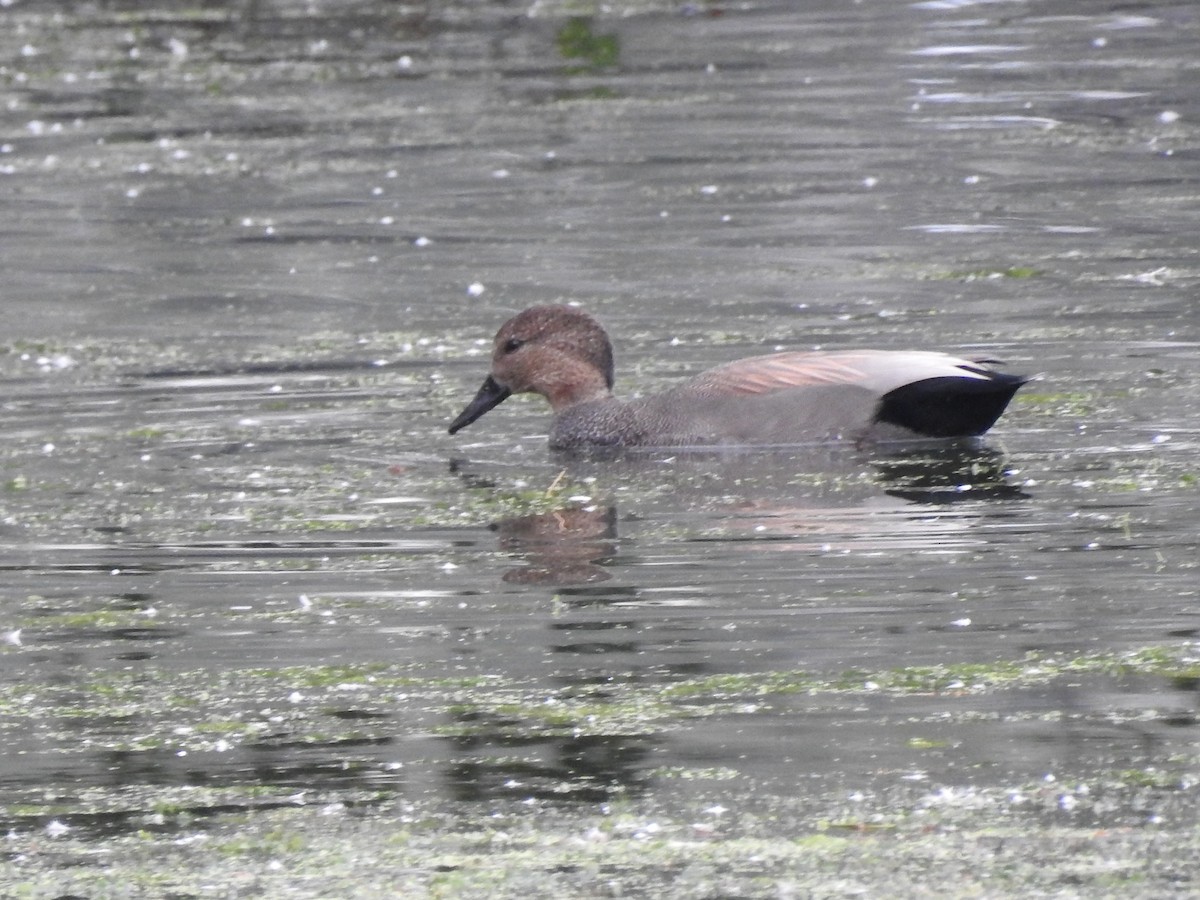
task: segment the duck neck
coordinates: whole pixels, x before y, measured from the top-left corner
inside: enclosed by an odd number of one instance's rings
[[[545,395],[555,414],[584,403],[612,399],[612,393],[598,372],[594,378],[582,379],[578,377],[561,379],[546,387]]]

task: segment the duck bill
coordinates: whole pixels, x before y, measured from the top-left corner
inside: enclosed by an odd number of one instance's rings
[[[470,424],[501,403],[511,395],[511,390],[497,382],[489,375],[469,404],[449,426],[449,433],[453,434]]]

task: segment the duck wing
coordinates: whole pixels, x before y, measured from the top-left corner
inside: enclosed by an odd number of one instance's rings
[[[737,360],[706,371],[695,378],[693,384],[719,393],[742,394],[764,394],[776,391],[840,385],[862,388],[881,396],[906,385],[935,378],[958,378],[975,381],[992,381],[997,374],[980,363],[933,351],[895,351],[864,350],[824,353],[786,352]]]
[[[831,436],[873,439],[974,437],[985,432],[1000,416],[1016,391],[1027,379],[994,371],[981,363],[938,352],[864,350],[823,353],[787,352],[738,360],[702,373],[668,394],[672,402],[701,401],[711,429],[756,439],[801,440]]]

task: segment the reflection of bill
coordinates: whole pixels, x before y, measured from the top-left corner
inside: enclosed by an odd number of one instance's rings
[[[491,527],[498,533],[500,547],[523,559],[525,564],[505,571],[503,578],[504,582],[522,584],[554,584],[563,585],[593,583],[608,580],[612,575],[596,562],[611,557],[615,552],[616,528],[615,510],[610,507],[568,507],[550,512],[501,520]]]

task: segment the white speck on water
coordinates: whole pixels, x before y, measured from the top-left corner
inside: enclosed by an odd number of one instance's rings
[[[5,643],[14,646],[22,646],[21,636],[22,630],[20,629],[14,629],[3,633],[2,638]]]
[[[468,295],[475,297],[481,296],[486,290],[485,285],[477,281],[470,284],[467,288]]]
[[[69,832],[72,828],[56,819],[48,823],[45,827],[45,831],[48,836],[53,838],[62,836]]]
[[[23,57],[30,57],[37,56],[39,52],[36,47],[29,44],[25,44],[21,48],[20,52]]]
[[[135,199],[140,196],[141,191],[137,188],[130,188],[125,191],[125,197],[129,199]]]
[[[284,390],[281,384],[275,384],[270,386],[267,390],[268,394],[269,393],[275,394],[280,393]]]
[[[458,565],[451,562],[446,562],[440,567],[443,571],[448,572],[455,571],[458,567]]]
[[[374,196],[380,196],[384,193],[384,189],[380,186],[373,186],[370,193]]]
[[[306,594],[301,594],[298,598],[298,604],[301,610],[311,610],[314,604]]]
[[[167,42],[168,49],[174,58],[178,59],[182,59],[187,57],[189,50],[188,44],[180,39],[172,37]]]
[[[1165,278],[1170,272],[1169,268],[1165,267],[1161,267],[1147,272],[1140,273],[1130,276],[1120,276],[1126,280],[1131,280],[1141,284],[1147,284],[1155,286],[1162,286],[1166,283]]]
[[[969,185],[974,185],[979,183],[981,179],[979,175],[968,175],[963,178],[963,183]]]
[[[433,243],[432,240],[425,236],[418,236],[413,242],[414,246],[421,248],[429,246]]]
[[[44,371],[68,369],[75,364],[73,359],[69,356],[65,354],[57,354],[50,357],[43,356],[37,358],[37,365]]]
[[[1169,442],[1171,440],[1171,436],[1166,434],[1157,434],[1150,440],[1154,444],[1161,444]]]
[[[1092,40],[1092,46],[1096,48],[1102,48],[1107,46],[1108,41],[1106,37],[1101,36],[1096,38]]]
[[[45,442],[41,448],[41,452],[45,455],[49,455],[53,453],[56,448],[54,443],[50,442]]]
[[[413,59],[407,55],[403,55],[397,59],[397,67],[403,70],[411,69],[413,65]]]
[[[491,174],[493,178],[500,179],[504,179],[510,177],[510,171],[500,167],[499,169],[493,170]]]
[[[719,189],[719,186],[709,184],[711,185],[705,185],[700,188],[700,193],[707,195],[712,195],[718,193]]]
[[[395,223],[395,218],[389,215],[388,216],[384,216],[379,219],[379,223],[382,225],[387,225],[389,226]]]
[[[293,691],[288,697],[289,702],[296,704],[303,702],[305,698],[301,692],[297,691]]]
[[[867,188],[873,188],[878,185],[879,179],[874,176],[868,176],[862,179],[863,186]]]
[[[863,685],[864,690],[871,691],[876,691],[880,689],[879,683],[872,681],[866,681]]]
[[[1028,49],[1027,45],[991,44],[965,44],[963,45],[935,45],[909,51],[911,55],[935,57],[960,55],[967,56],[982,54],[990,55],[1019,52]]]
[[[963,628],[970,626],[972,622],[970,618],[965,617],[960,619],[954,620],[950,624],[953,626]]]
[[[1173,110],[1165,110],[1159,114],[1158,119],[1162,124],[1172,124],[1178,121],[1181,117],[1179,113]]]

